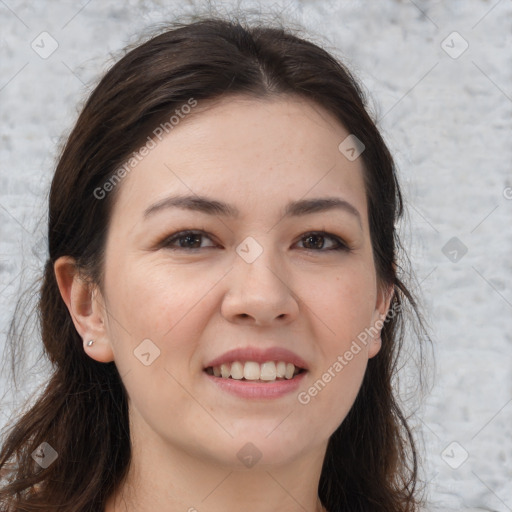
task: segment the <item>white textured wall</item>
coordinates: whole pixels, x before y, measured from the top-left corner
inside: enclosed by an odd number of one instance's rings
[[[512,262],[512,4],[511,0],[428,1],[416,0],[342,1],[286,0],[260,3],[266,9],[274,6],[292,21],[303,23],[317,37],[323,36],[356,73],[372,95],[375,114],[398,163],[410,215],[404,233],[421,286],[434,337],[437,365],[435,386],[416,422],[421,426],[426,448],[425,464],[433,510],[512,510]],[[40,269],[45,256],[40,236],[44,234],[46,196],[59,141],[73,125],[79,105],[116,52],[149,25],[174,18],[174,13],[185,13],[205,3],[169,1],[29,1],[0,0],[0,310],[1,348],[16,297]],[[39,346],[34,342],[33,369],[21,375],[26,394],[34,391],[48,369],[37,357]],[[231,12],[234,6],[259,8],[253,2],[217,2],[218,9]],[[8,418],[12,408],[9,393],[3,400],[2,423]],[[52,41],[40,33],[47,32],[59,45],[49,57]],[[456,263],[448,258],[460,258],[463,245],[468,252]],[[454,236],[456,245],[443,249]]]

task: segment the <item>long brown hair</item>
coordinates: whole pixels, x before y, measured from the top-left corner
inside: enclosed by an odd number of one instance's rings
[[[378,282],[393,286],[392,311],[382,330],[382,348],[376,357],[370,359],[360,391],[347,417],[330,438],[320,479],[319,497],[329,512],[342,510],[396,512],[418,510],[418,456],[411,430],[392,384],[405,334],[404,315],[408,307],[413,321],[423,326],[414,298],[400,279],[399,242],[395,225],[402,214],[403,204],[393,159],[366,108],[366,100],[359,85],[345,66],[324,49],[287,29],[212,16],[176,24],[129,51],[103,77],[87,101],[61,153],[52,182],[49,200],[48,250],[38,305],[42,339],[46,355],[52,365],[52,375],[35,403],[9,427],[0,454],[0,469],[5,468],[5,483],[0,489],[1,511],[100,511],[127,474],[131,456],[127,394],[114,362],[101,364],[87,356],[58,288],[53,263],[63,255],[72,256],[84,277],[101,287],[103,256],[114,191],[99,200],[97,193],[164,120],[193,97],[198,102],[239,94],[261,98],[292,94],[323,106],[366,146],[363,155],[369,222]],[[43,470],[30,455],[45,441],[59,454],[56,460]],[[413,343],[423,343],[420,335]]]

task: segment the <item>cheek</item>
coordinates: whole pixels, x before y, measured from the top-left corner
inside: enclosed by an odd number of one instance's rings
[[[320,349],[324,352],[324,356],[332,358],[333,354],[337,354],[347,349],[353,340],[370,326],[375,308],[376,296],[376,286],[373,267],[357,262],[349,267],[338,270],[314,280],[308,279],[304,281],[301,287],[304,291],[302,296],[307,307],[312,314],[307,313],[315,322],[317,339],[324,341],[318,344]]]
[[[125,264],[109,268],[107,285],[109,304],[109,336],[113,346],[115,361],[133,406],[149,421],[153,416],[164,424],[172,420],[172,411],[178,410],[188,414],[198,414],[182,386],[188,388],[194,353],[197,348],[195,341],[204,327],[201,323],[208,319],[207,301],[201,299],[215,283],[208,279],[189,280],[187,275],[159,264],[141,266]]]
[[[112,266],[108,269],[109,282],[105,284],[108,291],[110,320],[109,329],[114,348],[117,364],[129,365],[143,340],[150,340],[157,347],[153,349],[150,343],[146,343],[159,357],[154,361],[169,367],[180,368],[180,372],[186,372],[195,349],[194,340],[199,338],[199,334],[210,316],[207,295],[221,276],[212,275],[206,271],[192,273],[182,269],[159,263],[144,265],[128,264]]]
[[[330,418],[325,424],[326,435],[330,435],[345,418],[353,404],[361,385],[368,362],[368,346],[361,334],[367,332],[371,324],[375,307],[376,293],[376,284],[373,267],[362,260],[339,269],[331,275],[316,281],[316,285],[309,287],[307,304],[313,313],[310,318],[314,319],[316,342],[316,348],[319,354],[318,363],[308,384],[297,400],[310,411],[315,410],[315,416]]]
[[[372,279],[367,277],[372,273],[367,271],[362,273],[350,272],[338,275],[327,283],[323,293],[318,293],[310,303],[318,317],[316,324],[317,350],[319,354],[318,364],[306,386],[298,396],[298,401],[304,408],[304,422],[316,423],[313,418],[325,418],[324,423],[315,426],[326,437],[330,436],[342,422],[352,407],[361,386],[368,362],[368,345],[360,341],[362,333],[366,332],[371,323],[375,302],[375,293]]]

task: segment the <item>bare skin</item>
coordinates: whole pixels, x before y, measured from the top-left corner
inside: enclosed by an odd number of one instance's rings
[[[322,511],[317,486],[329,438],[346,416],[361,386],[368,359],[377,355],[381,346],[380,334],[374,335],[354,353],[353,340],[387,314],[390,293],[379,286],[373,260],[361,158],[349,162],[337,147],[350,133],[324,110],[300,98],[284,97],[270,100],[230,98],[182,121],[121,181],[107,236],[104,286],[91,288],[75,274],[71,258],[63,257],[54,264],[59,287],[89,356],[100,362],[115,361],[128,393],[133,460],[126,480],[109,499],[105,512],[201,511],[249,510],[253,512]],[[308,364],[298,390],[276,398],[249,399],[231,395],[218,387],[204,371],[205,365],[231,348],[248,347],[283,347],[296,353]],[[239,211],[238,218],[166,206],[145,216],[144,212],[163,199],[177,195],[202,196],[227,203]],[[316,198],[337,198],[351,205],[295,216],[283,216],[288,202]],[[236,249],[251,236],[263,252],[249,264]],[[261,455],[256,464],[247,468],[237,455],[247,443]],[[144,340],[151,340],[147,350],[158,355],[148,366],[133,354]],[[202,236],[195,238],[160,244],[174,234],[186,230],[201,231]],[[331,379],[318,393],[307,391],[330,369]],[[335,370],[339,355],[345,358],[341,370]],[[348,250],[333,250],[341,239]],[[309,401],[298,401],[300,391]],[[311,232],[324,232],[312,240]]]

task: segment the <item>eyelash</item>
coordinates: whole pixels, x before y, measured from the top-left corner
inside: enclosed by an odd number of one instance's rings
[[[158,248],[165,248],[171,250],[183,250],[189,252],[195,252],[202,249],[208,249],[215,248],[211,246],[195,248],[177,247],[170,246],[172,243],[188,236],[194,235],[208,238],[213,242],[208,234],[200,230],[186,230],[175,233],[168,237],[158,244]],[[323,238],[329,238],[335,242],[336,242],[337,246],[327,249],[301,249],[307,252],[317,252],[338,251],[351,252],[351,250],[345,242],[340,237],[323,231],[311,231],[303,234],[299,241],[302,241],[310,236],[319,236]]]

